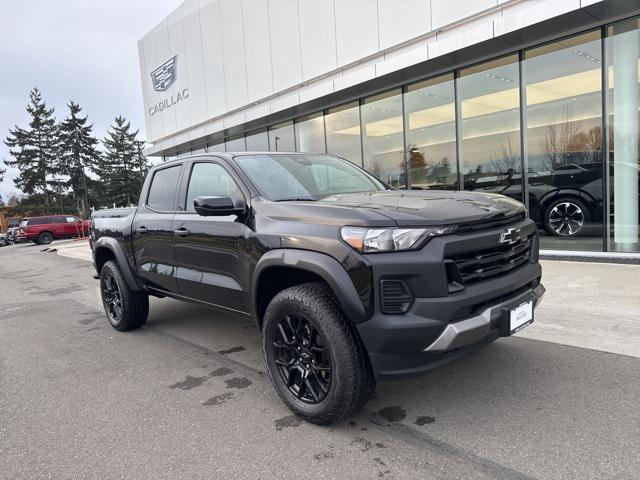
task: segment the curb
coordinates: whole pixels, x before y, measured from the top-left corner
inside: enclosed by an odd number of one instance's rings
[[[640,253],[625,253],[603,252],[574,252],[558,250],[540,250],[539,258],[542,260],[571,261],[578,262],[604,263],[619,264],[640,265]]]

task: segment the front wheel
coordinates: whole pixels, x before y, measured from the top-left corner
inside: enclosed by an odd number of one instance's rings
[[[149,308],[149,302],[148,295],[144,292],[134,291],[130,289],[117,264],[113,261],[108,261],[103,266],[100,272],[100,284],[102,301],[108,321],[114,329],[121,331],[126,331],[138,328],[145,324],[147,319]]]
[[[283,290],[274,297],[267,308],[263,328],[263,346],[266,365],[275,388],[281,398],[293,412],[310,422],[318,424],[331,424],[359,410],[369,398],[375,386],[374,380],[366,351],[353,326],[346,319],[332,293],[323,283],[308,283]]]

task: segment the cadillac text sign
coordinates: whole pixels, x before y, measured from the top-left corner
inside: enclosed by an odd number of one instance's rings
[[[153,88],[156,92],[165,92],[177,81],[177,67],[178,55],[174,56],[152,71],[150,75],[151,77]],[[149,107],[149,115],[152,116],[156,114],[172,107],[183,100],[189,98],[189,88],[179,89],[177,93],[163,99],[154,105]]]

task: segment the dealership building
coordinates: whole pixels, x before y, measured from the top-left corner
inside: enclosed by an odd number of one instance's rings
[[[540,229],[543,250],[632,253],[640,251],[639,220],[640,0],[187,0],[138,42],[149,149],[146,154],[169,159],[197,153],[231,151],[297,151],[335,154],[363,167],[393,187],[404,189],[454,189],[505,194],[524,202]]]

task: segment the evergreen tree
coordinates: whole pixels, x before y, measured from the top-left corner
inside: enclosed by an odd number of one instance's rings
[[[146,163],[139,140],[137,139],[138,131],[132,131],[129,123],[123,116],[118,116],[105,138],[102,142],[105,150],[98,163],[96,170],[101,179],[109,181],[103,182],[103,193],[102,200],[107,205],[115,204],[127,206],[136,202],[140,191],[142,173],[146,168]]]
[[[135,144],[136,152],[136,164],[139,174],[139,186],[138,194],[140,189],[141,189],[149,169],[149,164],[143,152],[145,143],[143,140],[136,140]]]
[[[60,123],[60,157],[63,173],[68,177],[67,186],[71,188],[78,211],[86,215],[89,204],[88,183],[86,169],[95,170],[99,154],[97,147],[98,141],[92,134],[92,125],[87,123],[87,116],[79,116],[82,108],[76,103],[71,100],[68,106],[69,114],[65,120]]]
[[[37,88],[33,88],[30,93],[30,101],[26,108],[31,118],[28,128],[14,127],[4,141],[8,148],[13,160],[5,160],[6,165],[19,169],[19,174],[14,182],[17,188],[30,195],[39,193],[44,196],[45,210],[49,212],[51,205],[51,191],[49,187],[52,183],[53,177],[59,174],[60,165],[57,159],[59,146],[58,131],[53,108],[47,108],[40,92]]]
[[[6,169],[1,166],[0,167],[0,184],[3,180],[5,172],[6,174]]]

